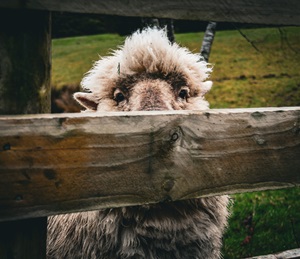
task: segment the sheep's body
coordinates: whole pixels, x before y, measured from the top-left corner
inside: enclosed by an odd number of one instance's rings
[[[126,258],[168,258],[172,259],[181,258],[220,258],[221,239],[227,220],[228,213],[227,209],[228,201],[228,196],[219,196],[191,200],[159,203],[159,204],[120,208],[55,216],[49,218],[48,227],[48,239],[47,250],[48,258],[105,258],[109,259]],[[147,29],[140,33],[136,33],[125,41],[125,45],[110,57],[99,60],[82,82],[84,88],[88,89],[90,93],[76,93],[75,98],[89,111],[102,111],[161,110],[208,109],[208,104],[204,99],[204,94],[211,88],[211,82],[206,80],[211,70],[204,61],[199,61],[200,57],[177,45],[169,43],[164,31],[155,29]]]

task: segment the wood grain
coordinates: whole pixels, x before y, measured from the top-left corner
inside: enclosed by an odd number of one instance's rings
[[[5,8],[14,8],[44,10],[66,12],[89,13],[94,13],[125,16],[150,17],[170,18],[177,19],[232,22],[266,24],[287,25],[300,25],[300,2],[297,0],[255,0],[251,1],[247,0],[236,0],[226,1],[216,0],[206,1],[192,0],[178,1],[140,0],[141,1],[131,0],[125,1],[121,0],[113,1],[113,5],[110,1],[100,0],[87,0],[83,1],[77,0],[54,0],[50,1],[46,0],[32,0],[28,1],[16,0],[1,0],[0,7]]]
[[[289,108],[268,108],[246,109],[210,110],[206,112],[188,111],[160,112],[98,113],[43,115],[0,116],[0,221],[45,216],[61,213],[158,202],[166,200],[175,200],[222,194],[297,186],[300,182],[300,107]]]

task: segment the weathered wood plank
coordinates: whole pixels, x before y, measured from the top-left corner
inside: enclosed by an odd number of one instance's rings
[[[237,22],[246,23],[271,24],[282,25],[300,25],[300,2],[297,0],[256,0],[252,1],[246,0],[237,0],[225,1],[215,0],[205,1],[194,0],[176,1],[172,0],[167,1],[153,0],[152,1],[142,0],[138,1],[134,0],[123,1],[119,0],[113,2],[102,0],[54,0],[50,1],[46,0],[33,0],[29,1],[15,0],[1,0],[0,7],[7,8],[12,8],[33,9],[55,11],[62,11],[84,13],[96,13],[114,15],[145,17],[155,17],[192,20]]]
[[[296,249],[288,250],[286,251],[273,254],[258,256],[252,257],[246,259],[293,259],[300,258],[300,248]]]
[[[0,9],[0,114],[17,114],[50,113],[50,80],[51,58],[50,13],[45,11],[40,12],[29,10],[8,10]]]
[[[289,108],[271,108],[216,110],[209,110],[205,112],[190,111],[70,114],[10,116],[0,116],[0,221],[43,216],[61,213],[137,204],[183,199],[202,196],[295,186],[300,184],[300,107]]]

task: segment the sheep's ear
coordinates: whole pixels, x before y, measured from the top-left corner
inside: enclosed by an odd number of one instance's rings
[[[204,81],[206,82],[202,82],[201,85],[201,95],[204,96],[209,90],[210,92],[211,86],[212,88],[213,82],[211,81]]]
[[[98,103],[97,99],[92,93],[88,93],[76,92],[74,95],[74,99],[80,104],[84,107],[88,109],[88,110],[92,110],[96,111],[97,109]]]

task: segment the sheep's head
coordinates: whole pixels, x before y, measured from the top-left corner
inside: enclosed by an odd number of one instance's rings
[[[205,81],[208,77],[212,69],[206,62],[200,60],[200,56],[192,53],[188,50],[177,45],[169,43],[165,30],[153,29],[148,28],[140,32],[136,32],[132,36],[127,38],[124,45],[111,56],[100,59],[89,72],[82,81],[83,88],[89,92],[84,93],[80,92],[74,94],[75,99],[89,111],[121,111],[144,110],[183,110],[208,109],[208,103],[204,98],[205,93],[212,87],[212,81]]]

